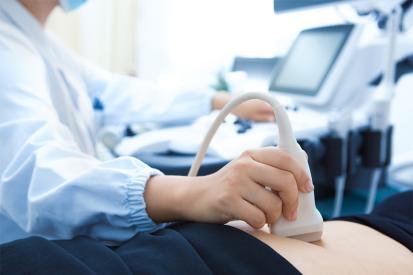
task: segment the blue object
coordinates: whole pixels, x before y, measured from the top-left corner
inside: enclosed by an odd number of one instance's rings
[[[64,11],[69,12],[74,10],[78,8],[82,5],[86,3],[88,1],[86,0],[60,0],[60,5]]]
[[[368,196],[369,190],[366,188],[362,189],[355,189],[347,191],[344,196],[343,200],[343,204],[341,214],[342,216],[357,215],[364,214],[366,203]],[[316,204],[324,219],[329,219],[333,217],[332,211],[334,207],[334,196],[331,196],[327,198],[321,198],[317,199]],[[389,197],[398,193],[399,191],[395,189],[388,187],[380,187],[377,191],[376,204],[378,204]],[[316,192],[321,189],[319,187]]]
[[[234,122],[234,124],[239,126],[239,127],[237,131],[238,134],[243,134],[245,133],[252,128],[252,122],[248,120],[244,120],[239,118]]]
[[[133,137],[137,135],[138,134],[134,131],[133,130],[130,125],[128,125],[125,130],[124,132],[124,136],[127,137]]]
[[[96,111],[102,111],[104,110],[104,106],[102,102],[101,102],[99,98],[95,97],[93,103],[93,109]]]
[[[338,4],[341,2],[348,2],[348,0],[274,0],[274,8],[275,12],[286,12],[297,9],[310,8],[315,6],[331,4]]]

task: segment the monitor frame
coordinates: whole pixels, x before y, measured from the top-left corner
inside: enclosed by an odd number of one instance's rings
[[[274,0],[274,11],[277,13],[289,12],[292,11],[319,7],[331,5],[335,5],[346,4],[350,2],[354,2],[354,0],[353,1],[349,0],[332,0],[328,1],[324,0],[312,0],[310,4],[310,0],[294,0],[296,1],[286,0],[281,1],[279,0]]]
[[[274,0],[274,13],[283,13],[318,8],[330,6],[334,6],[348,4],[365,4],[374,5],[378,4],[383,3],[391,0],[293,0]]]
[[[353,56],[358,48],[360,36],[361,36],[361,28],[359,25],[349,24],[343,24],[339,25],[325,26],[305,30],[301,32],[293,43],[288,53],[278,65],[273,72],[268,91],[290,97],[296,101],[316,105],[325,105],[332,97],[336,88],[339,84],[339,82],[348,66],[351,62]],[[345,39],[339,50],[336,54],[332,63],[323,78],[318,87],[314,90],[298,89],[277,86],[275,82],[283,70],[288,61],[289,56],[291,56],[300,38],[300,35],[307,34],[311,32],[327,32],[336,31],[339,30],[347,32]]]

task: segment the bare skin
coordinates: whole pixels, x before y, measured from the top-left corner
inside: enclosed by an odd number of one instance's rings
[[[314,243],[309,243],[289,238],[278,237],[268,233],[268,228],[265,227],[259,230],[254,229],[242,222],[233,222],[229,225],[242,229],[268,245],[281,255],[300,271],[304,274],[404,274],[413,274],[413,254],[405,247],[399,243],[375,230],[360,224],[342,221],[324,222],[324,227],[322,240]]]
[[[20,0],[21,4],[36,18],[39,23],[43,26],[45,25],[52,11],[56,8],[58,4],[58,0]]]

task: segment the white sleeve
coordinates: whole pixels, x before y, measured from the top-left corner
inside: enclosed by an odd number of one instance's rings
[[[1,213],[13,221],[26,232],[52,239],[67,239],[79,235],[85,235],[100,240],[123,241],[128,239],[138,232],[156,230],[164,225],[152,222],[147,213],[143,193],[149,176],[161,174],[133,157],[125,157],[103,162],[81,152],[68,128],[59,122],[57,115],[51,103],[47,81],[47,74],[42,60],[31,53],[12,53],[13,49],[5,49],[0,46],[0,209]]]
[[[209,114],[211,110],[213,92],[209,89],[187,89],[178,91],[173,88],[168,88],[162,87],[155,82],[147,81],[134,77],[110,73],[72,55],[75,65],[81,73],[89,94],[91,98],[99,98],[104,106],[104,124],[121,124],[145,122],[149,122],[161,124],[179,124],[188,123],[201,116]]]

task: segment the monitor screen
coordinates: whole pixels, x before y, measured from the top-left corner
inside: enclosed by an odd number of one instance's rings
[[[353,25],[338,25],[312,29],[301,32],[293,44],[288,54],[277,68],[273,76],[270,86],[271,91],[310,96],[316,96],[333,67],[351,32]]]
[[[308,8],[321,5],[332,4],[340,4],[340,2],[348,2],[348,0],[275,0],[274,3],[274,8],[275,12],[285,12],[296,9]]]

